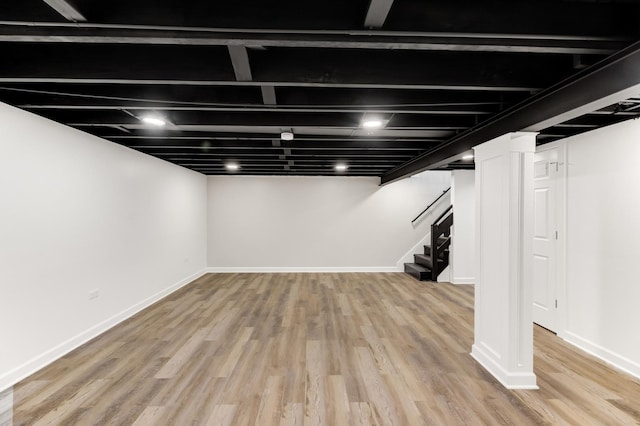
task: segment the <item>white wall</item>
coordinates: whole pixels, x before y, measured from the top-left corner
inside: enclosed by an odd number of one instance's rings
[[[451,179],[451,198],[454,215],[454,224],[452,230],[452,246],[450,252],[450,265],[452,273],[452,284],[475,284],[475,170],[457,170],[452,172]]]
[[[125,148],[0,103],[0,334],[0,391],[121,320],[202,273],[206,266],[206,182],[205,176]],[[99,289],[99,297],[89,300],[89,292]]]
[[[259,270],[264,271],[287,270],[328,270],[343,271],[366,270],[396,270],[396,263],[426,235],[435,216],[429,214],[414,227],[410,222],[423,208],[449,186],[450,172],[427,172],[380,188],[378,178],[334,177],[267,177],[233,176],[209,177],[208,266],[213,270]]]
[[[640,120],[631,120],[566,139],[567,149],[567,272],[565,293],[560,299],[566,300],[565,315],[566,330],[561,330],[560,334],[571,342],[640,377],[640,333],[637,329],[640,322],[640,271],[638,267],[640,259],[640,169],[638,163],[640,156]]]

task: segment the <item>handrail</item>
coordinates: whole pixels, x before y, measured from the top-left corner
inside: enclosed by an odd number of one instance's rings
[[[418,215],[411,221],[412,224],[416,221],[425,213],[441,198],[452,188],[450,187],[445,190],[431,203]]]
[[[454,206],[450,205],[434,222],[434,224],[438,224],[444,217],[453,207]]]

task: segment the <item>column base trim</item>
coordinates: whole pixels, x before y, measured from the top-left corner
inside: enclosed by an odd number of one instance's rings
[[[479,346],[474,344],[470,355],[484,368],[496,378],[506,389],[523,390],[536,390],[540,388],[537,385],[535,374],[526,372],[508,372],[501,366],[485,351]]]

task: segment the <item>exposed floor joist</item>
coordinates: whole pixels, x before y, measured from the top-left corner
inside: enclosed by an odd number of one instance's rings
[[[388,175],[392,170],[437,149],[486,124],[514,106],[620,50],[640,38],[640,0],[502,1],[488,4],[471,0],[351,0],[324,0],[320,6],[293,0],[273,4],[259,0],[210,1],[204,0],[156,0],[150,9],[147,0],[57,0],[65,12],[56,12],[43,0],[25,0],[0,10],[0,47],[6,60],[0,68],[0,100],[55,121],[203,173],[223,174],[225,161],[240,164],[239,174],[334,174],[336,162],[352,163],[344,175]],[[595,111],[582,108],[537,124],[542,129],[537,142],[544,143],[640,116],[639,102],[609,98],[612,103]],[[473,162],[453,161],[434,166],[440,170],[473,168]],[[156,129],[141,120],[147,114],[163,118],[167,125]],[[383,127],[365,128],[366,119],[381,119]],[[295,133],[294,141],[279,140],[285,129]],[[68,6],[91,21],[84,23]]]
[[[65,0],[43,0],[44,2],[69,21],[74,22],[84,22],[88,20],[73,6],[69,2]]]
[[[371,0],[369,5],[365,19],[364,26],[366,28],[374,29],[378,29],[382,28],[391,8],[393,4],[394,0]]]
[[[250,66],[249,59],[246,47],[241,45],[229,45],[228,48],[229,54],[232,64],[235,75],[236,81],[250,81],[253,79]]]
[[[273,86],[269,85],[262,85],[261,88],[261,94],[265,105],[276,105],[277,101],[275,89]]]
[[[275,30],[269,33],[257,33],[237,31],[216,32],[215,28],[205,32],[190,30],[178,31],[166,29],[128,29],[61,27],[40,27],[36,24],[21,26],[0,24],[0,42],[82,44],[130,44],[153,45],[210,46],[250,46],[304,48],[414,50],[522,53],[585,55],[608,55],[629,44],[629,39],[618,37],[571,37],[558,35],[553,37],[535,36],[525,36],[517,34],[488,34],[416,33],[400,34],[396,32],[358,32],[346,34],[329,32],[315,33],[280,31]]]

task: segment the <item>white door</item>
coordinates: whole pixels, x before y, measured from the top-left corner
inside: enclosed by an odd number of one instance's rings
[[[556,293],[557,233],[557,203],[558,147],[537,152],[534,157],[534,204],[533,275],[533,321],[539,325],[556,332],[556,316],[557,304]]]

